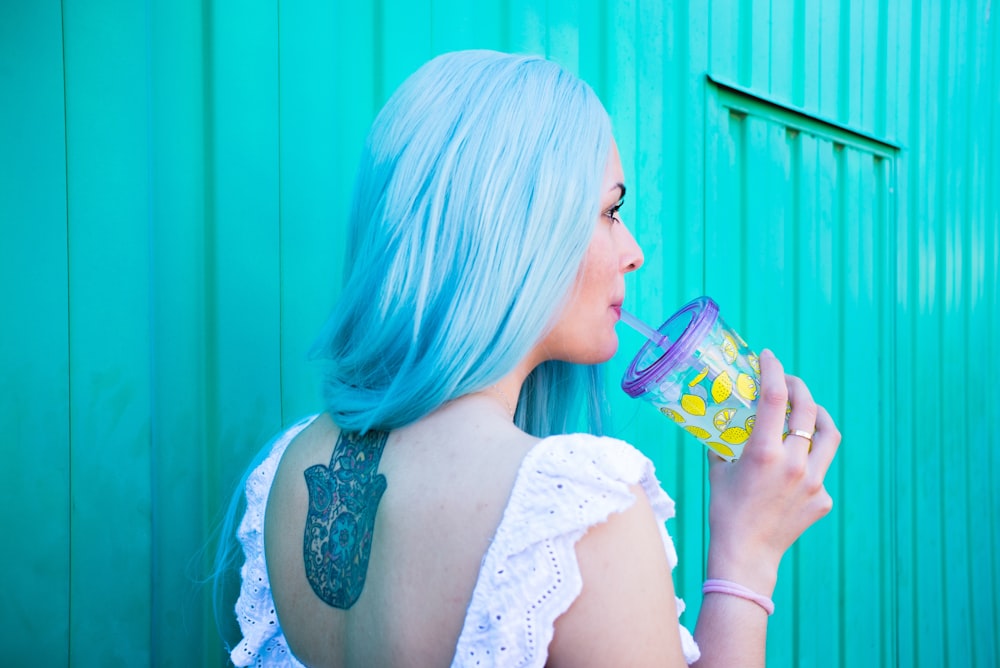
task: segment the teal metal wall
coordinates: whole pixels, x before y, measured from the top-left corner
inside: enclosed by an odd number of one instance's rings
[[[343,219],[361,141],[378,107],[405,76],[435,53],[471,46],[544,53],[591,81],[612,114],[630,189],[628,220],[646,253],[646,266],[629,282],[631,309],[652,322],[699,293],[711,294],[751,345],[772,347],[838,420],[845,440],[828,479],[836,508],[792,549],[782,568],[767,652],[774,666],[996,666],[1000,660],[1000,456],[997,377],[1000,154],[1000,30],[991,0],[846,0],[616,1],[235,2],[230,0],[4,1],[0,2],[0,419],[5,467],[0,467],[0,573],[5,613],[0,633],[5,666],[222,665],[223,659],[200,578],[209,560],[201,551],[247,458],[281,425],[318,408],[315,378],[304,353],[335,297],[343,261]],[[695,621],[706,543],[704,453],[652,410],[616,396],[616,432],[649,452],[680,513],[669,526],[680,547],[677,584]],[[623,351],[610,366],[617,377],[636,339],[622,331]]]

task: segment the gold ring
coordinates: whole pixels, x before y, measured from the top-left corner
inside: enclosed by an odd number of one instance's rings
[[[813,436],[816,432],[809,432],[802,430],[795,429],[791,429],[787,432],[786,436],[791,435],[800,437],[806,439],[811,445]]]

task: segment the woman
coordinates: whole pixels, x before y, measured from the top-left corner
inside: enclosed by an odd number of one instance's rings
[[[589,86],[543,59],[475,51],[440,55],[411,76],[391,98],[373,125],[360,166],[349,220],[350,236],[345,290],[315,352],[329,363],[323,386],[327,411],[293,427],[270,444],[246,483],[248,508],[238,533],[247,555],[237,612],[245,638],[231,653],[236,665],[399,666],[475,665],[682,666],[763,665],[768,603],[782,555],[803,531],[832,507],[822,481],[840,440],[830,417],[767,350],[761,354],[761,397],[756,426],[739,463],[713,462],[708,577],[727,581],[704,599],[695,641],[681,624],[670,572],[677,558],[663,523],[674,511],[645,457],[627,443],[599,436],[603,406],[599,366],[615,353],[625,274],[641,267],[644,255],[620,219],[626,183],[606,113]],[[786,400],[791,404],[790,427],[814,436],[782,439]]]

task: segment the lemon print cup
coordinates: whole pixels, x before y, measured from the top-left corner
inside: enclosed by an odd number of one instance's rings
[[[634,357],[622,380],[622,389],[634,398],[641,398],[652,404],[684,430],[720,456],[729,460],[738,459],[753,430],[759,389],[759,359],[738,333],[728,327],[719,315],[718,305],[709,297],[701,297],[688,303],[655,331],[662,339],[646,342]]]

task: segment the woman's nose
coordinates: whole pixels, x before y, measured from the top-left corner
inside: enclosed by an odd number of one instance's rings
[[[634,237],[625,225],[621,224],[620,229],[624,231],[626,237],[621,255],[621,267],[623,272],[626,273],[634,271],[641,267],[644,262],[644,256],[641,248],[636,241]]]

